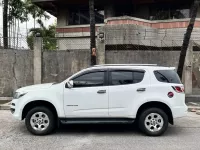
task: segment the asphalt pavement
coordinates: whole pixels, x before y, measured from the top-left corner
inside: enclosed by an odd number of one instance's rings
[[[174,126],[170,126],[167,132],[163,136],[157,137],[148,137],[144,135],[133,125],[64,125],[59,128],[56,132],[50,135],[46,136],[35,136],[30,134],[27,130],[25,126],[24,121],[17,121],[13,119],[11,113],[6,110],[0,110],[0,150],[200,150],[200,116],[193,113],[188,113],[187,117],[181,118],[176,120]]]

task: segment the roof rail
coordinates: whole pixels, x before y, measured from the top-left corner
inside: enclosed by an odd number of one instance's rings
[[[105,64],[101,65],[96,65],[92,67],[96,67],[109,66],[157,66],[157,64]]]

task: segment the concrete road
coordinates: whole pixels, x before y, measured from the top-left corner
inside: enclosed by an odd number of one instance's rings
[[[0,110],[0,150],[54,150],[120,150],[182,150],[200,150],[200,117],[194,113],[189,113],[187,117],[176,120],[175,126],[170,126],[167,132],[163,136],[159,137],[149,137],[145,136],[138,131],[137,128],[132,125],[64,125],[55,133],[51,135],[41,137],[32,135],[27,131],[23,120],[22,122],[14,120],[11,115],[9,111]]]

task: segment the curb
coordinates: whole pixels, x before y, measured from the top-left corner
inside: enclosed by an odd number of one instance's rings
[[[11,101],[12,99],[12,97],[0,97],[0,101]]]
[[[186,103],[191,102],[200,102],[200,95],[186,95],[185,101]]]
[[[0,105],[0,110],[10,110],[10,102],[2,105]]]
[[[195,112],[200,111],[200,107],[196,106],[188,106],[188,111],[191,112]]]

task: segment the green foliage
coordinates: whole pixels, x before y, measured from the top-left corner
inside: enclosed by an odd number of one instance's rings
[[[8,0],[9,8],[8,6],[9,11],[8,18],[8,24],[10,25],[14,25],[16,22],[16,20],[20,20],[21,23],[28,21],[31,15],[33,19],[34,17],[34,24],[36,19],[37,23],[41,26],[41,28],[33,29],[31,29],[27,39],[28,46],[32,49],[33,49],[33,41],[36,33],[40,33],[42,37],[46,37],[43,39],[44,45],[44,47],[43,48],[51,50],[56,49],[56,39],[53,40],[51,39],[55,37],[55,26],[53,25],[48,28],[45,28],[42,21],[42,18],[47,19],[51,18],[50,17],[46,12],[37,6],[32,3],[32,0]],[[7,31],[5,32],[8,32],[8,29],[6,29]]]
[[[8,1],[9,7],[9,11],[8,20],[11,24],[13,20],[13,19],[17,19],[21,21],[22,22],[24,22],[28,20],[27,16],[26,16],[24,3],[20,0],[10,0]]]
[[[50,18],[48,14],[47,16],[47,13],[43,10],[37,6],[32,3],[31,0],[24,0],[24,5],[27,13],[31,15],[33,15],[31,16],[35,19],[36,18],[42,18],[49,19]],[[21,0],[17,0],[19,1]]]
[[[29,19],[29,15],[31,15],[34,19],[41,20],[38,22],[42,23],[41,18],[49,19],[50,18],[48,14],[40,8],[32,3],[31,0],[10,0],[8,1],[9,3],[9,11],[8,20],[10,24],[12,24],[14,19],[17,19],[21,21],[22,22],[28,21]]]
[[[27,42],[30,49],[33,49],[33,44],[34,38],[38,32],[43,38],[43,49],[46,50],[56,50],[56,47],[57,45],[55,37],[56,27],[55,25],[51,25],[47,28],[46,28],[43,26],[42,28],[38,28],[32,29],[31,28],[29,36],[27,38]]]

